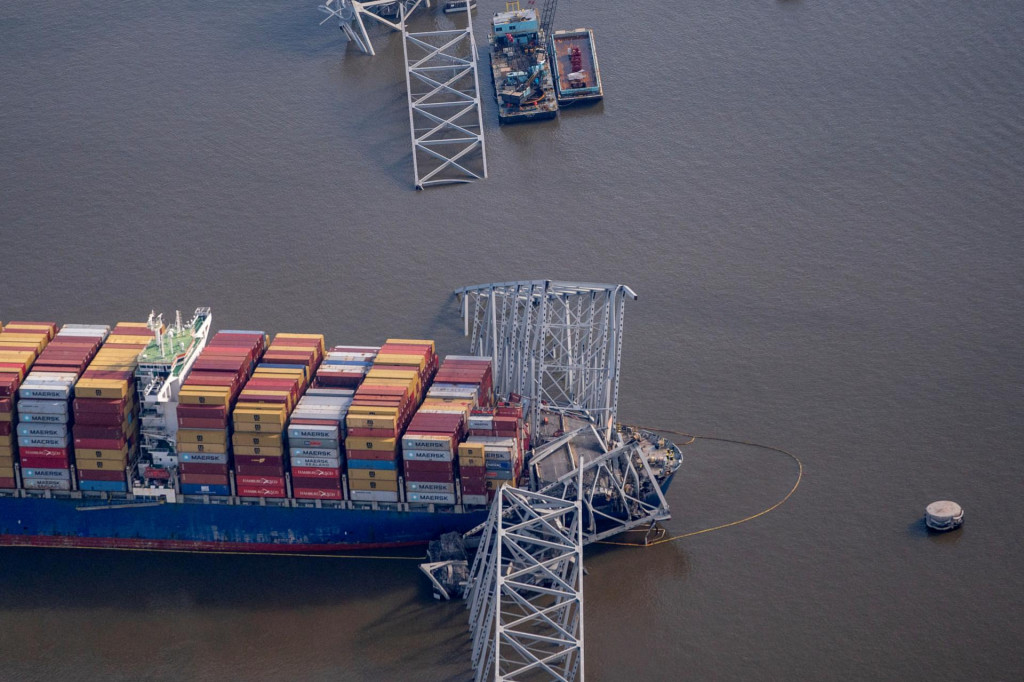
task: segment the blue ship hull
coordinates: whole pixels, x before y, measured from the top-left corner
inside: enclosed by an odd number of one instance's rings
[[[487,519],[487,508],[461,513],[352,508],[328,508],[183,503],[154,504],[125,501],[97,504],[95,500],[59,498],[11,498],[0,498],[0,545],[20,545],[149,549],[196,551],[320,552],[422,545],[448,531],[465,532]]]

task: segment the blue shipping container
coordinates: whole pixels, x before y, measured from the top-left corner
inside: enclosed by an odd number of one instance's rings
[[[230,496],[230,487],[227,485],[214,485],[192,484],[181,484],[181,493],[188,495],[209,495]]]
[[[86,491],[127,492],[127,484],[123,481],[107,481],[83,480],[79,482],[79,489]]]

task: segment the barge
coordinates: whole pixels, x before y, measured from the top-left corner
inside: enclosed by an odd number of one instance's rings
[[[558,101],[555,91],[545,43],[545,36],[535,9],[521,9],[518,2],[506,4],[507,10],[494,14],[489,40],[492,75],[498,106],[499,122],[504,123],[522,122],[555,118],[558,112]]]
[[[603,89],[593,33],[591,29],[579,28],[574,30],[556,31],[550,37],[549,50],[558,105],[565,106],[576,103],[600,101],[603,97]]]

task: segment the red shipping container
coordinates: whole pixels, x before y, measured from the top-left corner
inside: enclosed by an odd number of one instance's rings
[[[8,397],[4,398],[0,398],[0,412],[11,412],[13,408],[13,399]]]
[[[284,475],[284,467],[280,464],[275,465],[271,464],[258,465],[248,464],[238,464],[236,461],[235,470],[237,475],[256,476],[273,476],[278,477]]]
[[[90,413],[114,415],[123,415],[126,407],[128,403],[128,399],[83,399],[79,398],[74,400],[73,405],[74,412],[77,418],[81,414]]]
[[[187,405],[179,404],[177,408],[177,414],[179,418],[184,417],[208,419],[219,418],[226,418],[228,415],[228,408],[222,405],[218,406],[208,405],[210,406]]]
[[[70,448],[51,448],[29,447],[24,447],[19,449],[19,453],[23,458],[27,456],[43,458],[51,458],[55,459],[64,458],[68,458],[70,454]],[[41,465],[35,465],[41,468],[47,468]]]
[[[74,437],[74,445],[76,449],[97,450],[103,449],[118,450],[125,446],[127,442],[125,438],[112,439],[82,438]]]
[[[397,453],[389,451],[381,451],[356,449],[356,450],[347,450],[346,455],[349,459],[376,460],[379,461],[396,461],[398,457]]]
[[[311,467],[296,467],[292,466],[292,476],[298,478],[302,477],[309,478],[335,478],[340,480],[341,472],[341,468]]]
[[[0,396],[13,396],[15,393],[20,382],[19,376],[17,374],[7,373],[0,373]]]
[[[445,483],[450,483],[454,482],[455,478],[454,474],[450,472],[419,472],[412,474],[407,472],[405,477],[406,481],[430,482]]]
[[[182,473],[228,476],[230,466],[226,463],[222,464],[203,462],[183,462],[179,465]]]
[[[342,491],[333,489],[329,490],[316,488],[301,488],[293,490],[293,497],[299,499],[328,499],[339,500],[343,499]]]
[[[486,493],[486,484],[484,480],[468,480],[462,477],[461,482],[462,493],[466,495],[482,495]]]
[[[295,477],[292,479],[293,489],[307,489],[311,488],[328,489],[341,489],[341,479],[321,478],[311,478]]]
[[[108,425],[74,424],[73,431],[77,443],[78,438],[87,439],[101,439],[114,440],[122,437],[124,433],[121,426],[122,422],[118,420],[116,426],[112,425]]]
[[[11,435],[14,428],[14,422],[8,421],[0,421],[0,435]]]
[[[484,479],[486,472],[486,467],[484,466],[477,467],[465,466],[460,465],[460,474],[463,479],[470,478],[475,478]]]
[[[226,417],[206,419],[191,417],[184,417],[178,416],[178,426],[182,428],[191,429],[216,429],[221,430],[227,428],[229,422]]]
[[[65,456],[63,457],[39,457],[27,456],[22,453],[20,457],[20,463],[23,468],[69,468],[69,458]]]
[[[110,481],[125,481],[126,476],[124,470],[78,470],[79,480]]]
[[[130,370],[113,370],[87,369],[83,374],[82,378],[106,380],[127,380],[133,383],[134,373]]]
[[[393,438],[398,436],[398,429],[380,429],[358,428],[348,428],[346,432],[348,436],[356,436],[387,438]]]
[[[245,455],[237,454],[233,456],[235,464],[254,465],[268,465],[283,466],[283,458],[279,456],[259,455]]]
[[[285,480],[283,476],[268,476],[240,475],[236,478],[238,486],[260,486],[276,488],[279,487],[283,488],[285,484]]]
[[[281,498],[285,497],[285,491],[283,487],[279,488],[275,488],[259,486],[239,486],[237,491],[239,496],[248,497],[258,497]]]
[[[12,477],[2,477],[0,480],[0,488],[15,488],[16,480]]]
[[[211,485],[229,485],[229,480],[228,476],[207,474],[190,474],[182,473],[180,482],[188,484]]]

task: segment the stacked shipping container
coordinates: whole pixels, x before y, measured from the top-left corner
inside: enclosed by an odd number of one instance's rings
[[[446,403],[467,408],[467,425],[471,436],[480,432],[474,429],[474,415],[489,409],[493,399],[493,384],[490,359],[473,356],[446,356],[428,395],[428,402]],[[457,451],[457,459],[463,505],[483,505],[487,503],[486,467],[483,448],[480,444],[470,445],[459,443]]]
[[[260,331],[225,330],[215,334],[196,360],[179,393],[177,447],[178,462],[167,463],[179,467],[182,494],[232,495],[230,476],[231,435],[229,426],[231,409],[267,346],[267,335]]]
[[[400,500],[399,481],[401,474],[399,467],[400,438],[422,398],[424,392],[437,370],[437,356],[434,350],[434,342],[429,340],[388,339],[377,354],[363,382],[356,391],[346,419],[348,433],[345,443],[348,462],[348,476],[351,500],[362,501],[395,502]]]
[[[234,425],[232,444],[236,459],[237,495],[245,497],[263,497],[282,498],[286,496],[287,432],[288,419],[323,359],[325,347],[323,335],[307,334],[277,334],[242,391],[233,413]],[[294,442],[297,447],[338,449],[337,427],[331,432],[330,425],[296,424]]]
[[[18,445],[22,438],[17,433],[15,403],[18,389],[28,374],[34,362],[55,334],[57,325],[51,323],[11,322],[0,331],[0,488],[15,488],[17,484],[15,469],[18,452]]]
[[[138,430],[138,415],[135,398],[135,372],[138,362],[138,356],[152,338],[146,323],[122,322],[116,325],[75,384],[74,393],[74,449],[75,461],[79,474],[79,487],[86,490],[127,491],[126,469],[134,456]]]
[[[70,325],[64,326],[39,356],[31,372],[19,389],[18,413],[19,423],[19,436],[32,437],[36,445],[21,448],[20,456],[24,487],[28,489],[49,489],[68,490],[72,486],[71,473],[72,460],[71,429],[74,422],[72,404],[75,383],[94,357],[109,332],[108,326]],[[125,481],[124,472],[96,471],[79,471],[82,490],[106,490],[105,484],[91,485],[95,481]]]

